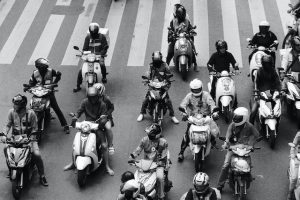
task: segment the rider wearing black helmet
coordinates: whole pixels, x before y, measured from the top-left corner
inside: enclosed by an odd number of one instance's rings
[[[147,73],[149,79],[152,80],[157,79],[160,81],[165,81],[163,80],[169,81],[170,78],[171,74],[169,67],[162,59],[162,54],[160,51],[156,51],[152,53],[152,63],[150,63],[149,71]],[[140,115],[138,116],[137,121],[142,121],[144,116],[145,113],[146,115],[146,109],[149,103],[149,91],[148,91],[142,104]],[[176,118],[174,114],[173,106],[168,94],[167,93],[166,100],[166,104],[169,110],[169,114],[172,120],[175,124],[178,124],[179,122]],[[169,82],[169,84],[168,88],[170,87],[171,83]]]
[[[61,77],[61,73],[60,71],[49,68],[49,61],[44,58],[40,58],[35,61],[35,65],[37,69],[33,71],[33,73],[29,81],[29,85],[32,87],[38,85],[56,84],[60,81]],[[58,117],[61,124],[64,128],[64,131],[68,134],[70,133],[69,128],[67,124],[67,122],[63,114],[58,105],[55,97],[54,92],[51,92],[49,96],[50,98],[50,104],[53,109]]]

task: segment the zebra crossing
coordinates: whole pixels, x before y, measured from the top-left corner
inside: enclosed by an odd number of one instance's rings
[[[76,51],[72,48],[75,45],[82,47],[89,23],[95,21],[101,25],[109,29],[110,45],[107,55],[106,61],[106,65],[110,66],[113,60],[119,56],[115,53],[118,39],[123,37],[124,31],[120,29],[128,14],[129,7],[133,6],[137,8],[134,21],[134,26],[131,38],[131,42],[126,47],[129,53],[125,66],[145,66],[146,54],[147,50],[151,44],[149,34],[151,29],[162,25],[163,29],[159,29],[160,38],[154,38],[162,42],[160,46],[155,49],[160,49],[165,57],[168,49],[167,38],[167,28],[169,25],[175,3],[180,3],[193,10],[187,10],[190,19],[194,25],[198,25],[196,31],[198,34],[195,38],[195,44],[198,54],[198,65],[205,66],[210,55],[214,50],[214,42],[218,39],[225,39],[229,45],[229,51],[233,53],[239,63],[243,63],[242,45],[245,41],[243,30],[238,26],[244,23],[248,23],[252,24],[252,31],[249,37],[254,33],[258,31],[258,25],[260,21],[270,18],[265,11],[269,4],[276,4],[279,19],[275,19],[276,23],[271,25],[271,30],[286,33],[285,23],[291,18],[286,11],[288,7],[289,0],[173,0],[162,0],[162,2],[155,0],[140,0],[136,1],[124,0],[112,1],[108,3],[107,0],[81,0],[83,9],[78,15],[69,17],[67,13],[50,13],[47,16],[46,24],[42,24],[44,28],[38,37],[34,49],[26,49],[28,58],[22,60],[27,60],[27,65],[32,65],[34,60],[39,57],[47,57],[51,56],[51,52],[58,37],[64,37],[63,43],[59,44],[64,48],[59,48],[61,56],[60,66],[77,65],[79,59],[75,57]],[[51,0],[24,0],[27,4],[24,3],[23,9],[7,38],[2,38],[4,42],[0,43],[0,64],[12,64],[17,56],[22,53],[25,49],[20,48],[30,31],[33,25],[38,22],[37,15],[43,4],[47,4]],[[11,0],[2,0],[0,3],[0,32],[4,27],[5,23],[9,23],[9,13],[14,13],[21,1]],[[75,3],[71,0],[56,0],[55,5],[53,2],[53,7],[68,8]],[[65,28],[61,25],[66,24],[66,20],[73,20],[74,27],[71,27],[72,31],[67,32],[69,35],[60,36]],[[105,21],[102,21],[97,14],[105,11],[107,14]],[[159,20],[162,24],[153,23],[155,16],[160,16]],[[250,15],[244,12],[239,6],[245,6],[249,11]],[[218,11],[221,13],[209,13],[211,7],[213,11]],[[99,4],[106,5],[110,5],[107,7],[99,6]],[[158,2],[161,6],[157,9]],[[165,13],[162,15],[158,15],[158,13]],[[108,12],[104,10],[109,8]]]

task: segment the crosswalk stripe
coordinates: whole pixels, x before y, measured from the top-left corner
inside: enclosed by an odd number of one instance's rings
[[[284,34],[287,34],[287,28],[286,26],[288,22],[292,19],[292,16],[291,15],[287,13],[287,11],[289,8],[289,7],[286,1],[278,0],[276,0],[277,5],[281,20],[282,24],[282,29],[283,27]]]
[[[29,60],[28,65],[32,65],[36,59],[42,57],[47,58],[50,51],[54,42],[61,25],[63,21],[65,16],[63,15],[51,15],[41,36],[30,59]]]
[[[193,14],[194,14],[193,19],[194,23],[197,27],[196,32],[197,32],[197,36],[195,36],[194,40],[196,51],[198,52],[197,61],[197,65],[206,67],[206,64],[209,59],[209,33],[208,16],[207,1],[209,0],[193,0],[193,9],[194,7]]]
[[[56,5],[59,6],[70,6],[71,2],[71,0],[57,0]]]
[[[266,20],[266,16],[265,14],[263,2],[260,0],[248,0],[251,16],[253,31],[254,34],[258,32],[259,30],[258,26],[261,21]]]
[[[228,49],[233,55],[238,63],[243,63],[242,60],[239,32],[238,25],[236,9],[235,0],[221,0],[222,12],[223,19],[224,39],[228,42],[226,43],[230,44]]]
[[[119,29],[124,11],[126,3],[126,0],[120,0],[116,2],[114,1],[112,1],[105,26],[105,27],[109,29],[110,45],[107,53],[107,57],[105,60],[106,65],[110,66],[111,64],[112,57],[113,55],[116,42],[119,31]]]
[[[86,34],[87,34],[89,24],[91,23],[97,6],[98,0],[84,0],[83,6],[85,7],[85,11],[79,15],[78,19],[73,32],[66,51],[64,57],[62,61],[62,65],[77,65],[78,63],[78,58],[75,56],[77,52],[73,49],[74,45],[80,47],[78,48],[82,48]]]
[[[10,11],[15,2],[15,0],[4,0],[0,1],[0,28],[7,15]]]
[[[135,27],[132,40],[127,66],[143,66],[144,64],[145,56],[147,45],[149,30],[151,18],[152,9],[153,5],[153,0],[140,0],[139,3],[138,11],[136,19]]]
[[[13,30],[5,44],[2,49],[0,53],[0,64],[11,64],[16,55],[18,50],[24,39],[36,15],[43,1],[44,0],[29,0],[20,17]]]

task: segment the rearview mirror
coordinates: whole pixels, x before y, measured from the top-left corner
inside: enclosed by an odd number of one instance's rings
[[[196,24],[194,27],[193,25],[193,29],[196,29],[197,28]]]
[[[225,137],[220,136],[219,139],[223,141],[227,140],[226,139]]]
[[[217,107],[213,109],[213,112],[219,112],[221,110],[219,109],[221,108]]]
[[[77,46],[73,46],[73,49],[78,50],[79,50],[79,47]]]
[[[142,78],[143,79],[148,79],[148,77],[143,75]]]
[[[287,144],[291,147],[296,147],[294,143],[289,143]]]
[[[177,108],[180,109],[178,110],[184,113],[186,113],[185,109],[181,107]]]
[[[249,42],[252,40],[249,38],[247,38],[246,41]]]
[[[75,114],[71,112],[70,114],[69,112],[69,116],[74,117],[75,115]]]

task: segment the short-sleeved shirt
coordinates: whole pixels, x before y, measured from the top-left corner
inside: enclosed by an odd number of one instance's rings
[[[216,71],[218,72],[222,72],[224,70],[229,71],[230,69],[230,63],[233,67],[236,63],[236,61],[234,57],[230,52],[226,51],[224,52],[226,53],[221,53],[217,52],[213,53],[209,60],[207,64],[213,66]]]

